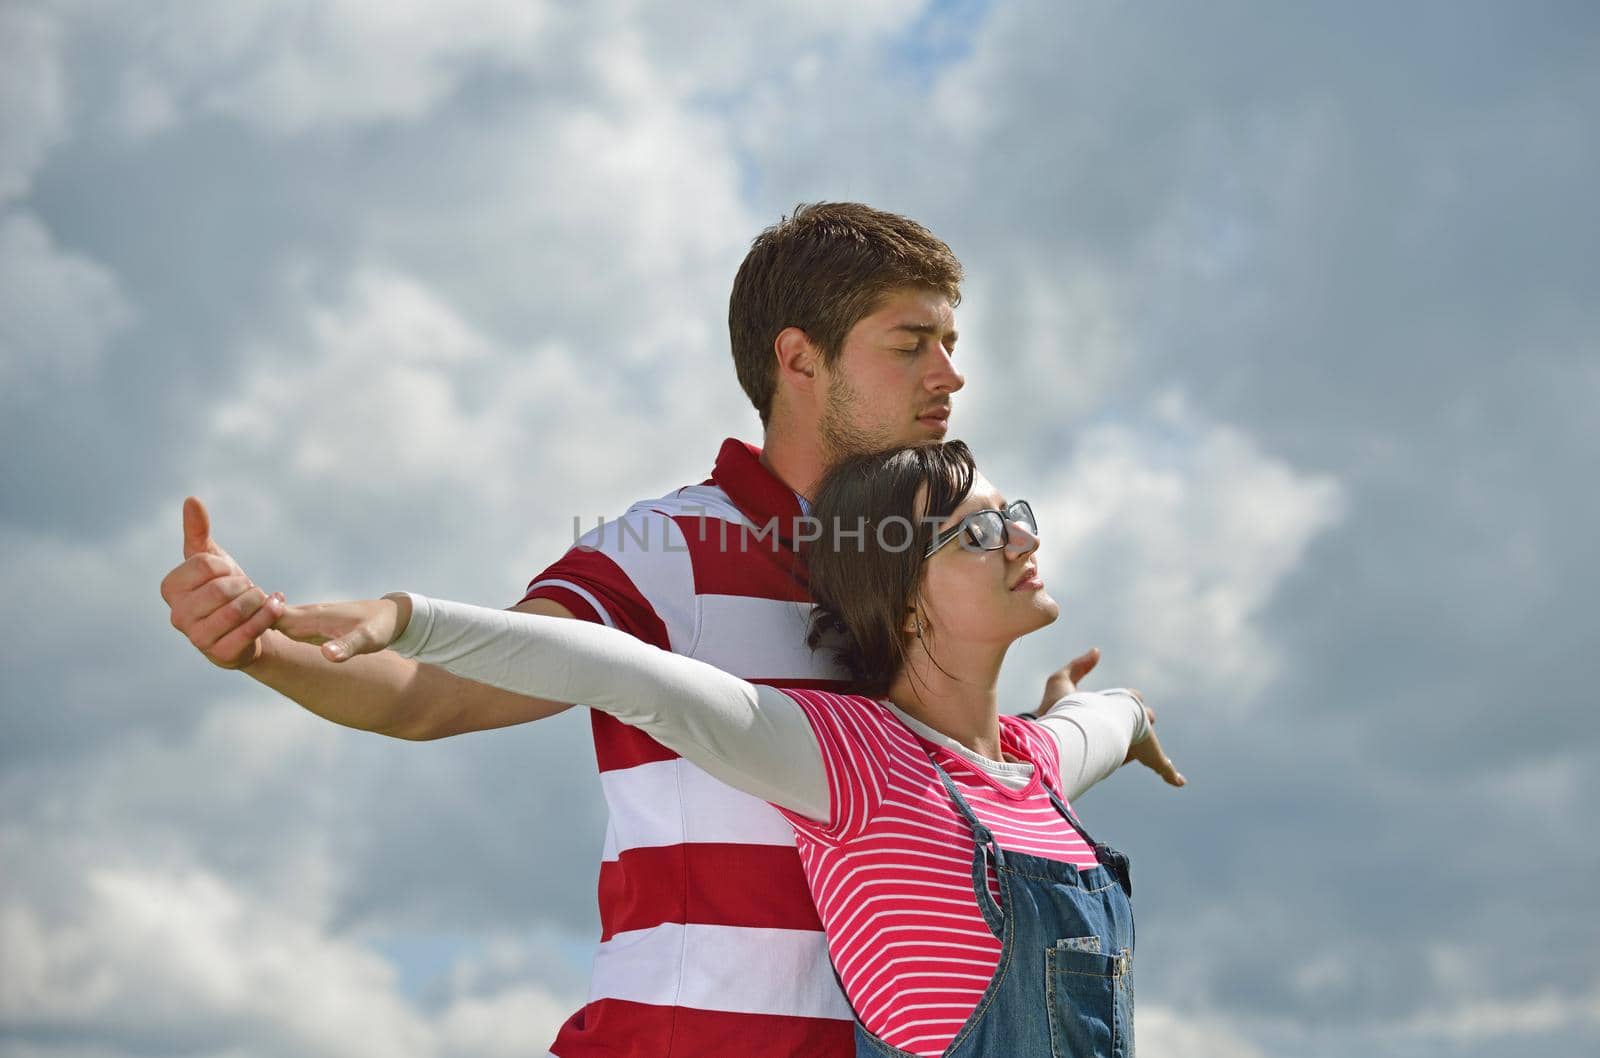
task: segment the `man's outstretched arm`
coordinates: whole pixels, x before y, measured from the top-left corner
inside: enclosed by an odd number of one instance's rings
[[[184,503],[184,561],[164,577],[160,590],[170,609],[172,625],[218,667],[238,669],[318,715],[342,725],[405,739],[424,740],[538,720],[571,706],[508,692],[391,654],[364,656],[341,665],[328,661],[316,647],[294,642],[269,628],[283,610],[282,595],[269,596],[253,584],[238,564],[211,538],[208,514],[199,500],[191,498]],[[573,616],[564,606],[547,599],[532,599],[515,607],[520,611],[558,617]]]

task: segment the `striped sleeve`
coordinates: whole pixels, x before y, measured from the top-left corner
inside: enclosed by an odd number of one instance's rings
[[[860,835],[876,815],[885,798],[892,752],[882,706],[868,698],[807,689],[787,688],[783,691],[799,704],[816,737],[826,775],[830,814],[825,823],[779,808],[797,832],[826,845],[842,844]]]
[[[575,617],[619,629],[660,649],[682,651],[695,637],[694,572],[681,530],[669,513],[650,504],[637,504],[619,519],[601,522],[576,542],[562,557],[531,580],[521,601],[544,598],[564,605]]]

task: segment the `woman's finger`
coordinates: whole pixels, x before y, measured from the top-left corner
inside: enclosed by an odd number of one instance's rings
[[[1128,759],[1137,761],[1154,771],[1168,784],[1177,787],[1185,786],[1187,781],[1166,754],[1153,730],[1146,739],[1130,748]]]
[[[360,654],[375,653],[385,648],[388,644],[378,632],[372,620],[362,622],[349,632],[328,640],[323,647],[323,655],[333,662],[341,662]]]
[[[1172,760],[1156,747],[1155,759],[1147,763],[1171,786],[1180,787],[1186,785],[1187,780],[1177,769]]]
[[[318,604],[285,606],[273,627],[292,640],[314,644],[324,643],[331,635],[326,626],[324,607]]]
[[[274,627],[290,638],[303,642],[322,645],[322,653],[329,661],[340,662],[359,654],[372,653],[385,649],[395,636],[397,604],[387,600],[365,600],[287,607]]]

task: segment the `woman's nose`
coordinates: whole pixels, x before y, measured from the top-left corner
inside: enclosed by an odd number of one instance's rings
[[[1020,520],[1012,520],[1007,522],[1007,532],[1006,549],[1009,554],[1016,556],[1026,555],[1037,549],[1039,545],[1039,535]]]

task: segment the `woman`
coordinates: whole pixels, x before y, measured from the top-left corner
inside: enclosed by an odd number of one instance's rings
[[[1135,756],[1182,785],[1149,729],[1147,711],[1132,691],[1072,696],[1034,722],[1000,714],[996,687],[1001,663],[1012,642],[1058,617],[1035,567],[1036,523],[1026,502],[1007,503],[977,471],[964,444],[951,442],[853,458],[829,473],[812,510],[826,531],[810,558],[814,647],[833,649],[852,678],[852,695],[758,686],[604,627],[400,595],[374,601],[288,608],[276,627],[294,638],[321,643],[332,661],[387,647],[485,683],[563,703],[581,702],[635,725],[725,782],[768,800],[789,818],[837,972],[856,1013],[858,1055],[1120,1055],[1132,1053],[1132,919],[1126,857],[1089,837],[1056,791],[1077,793]]]

